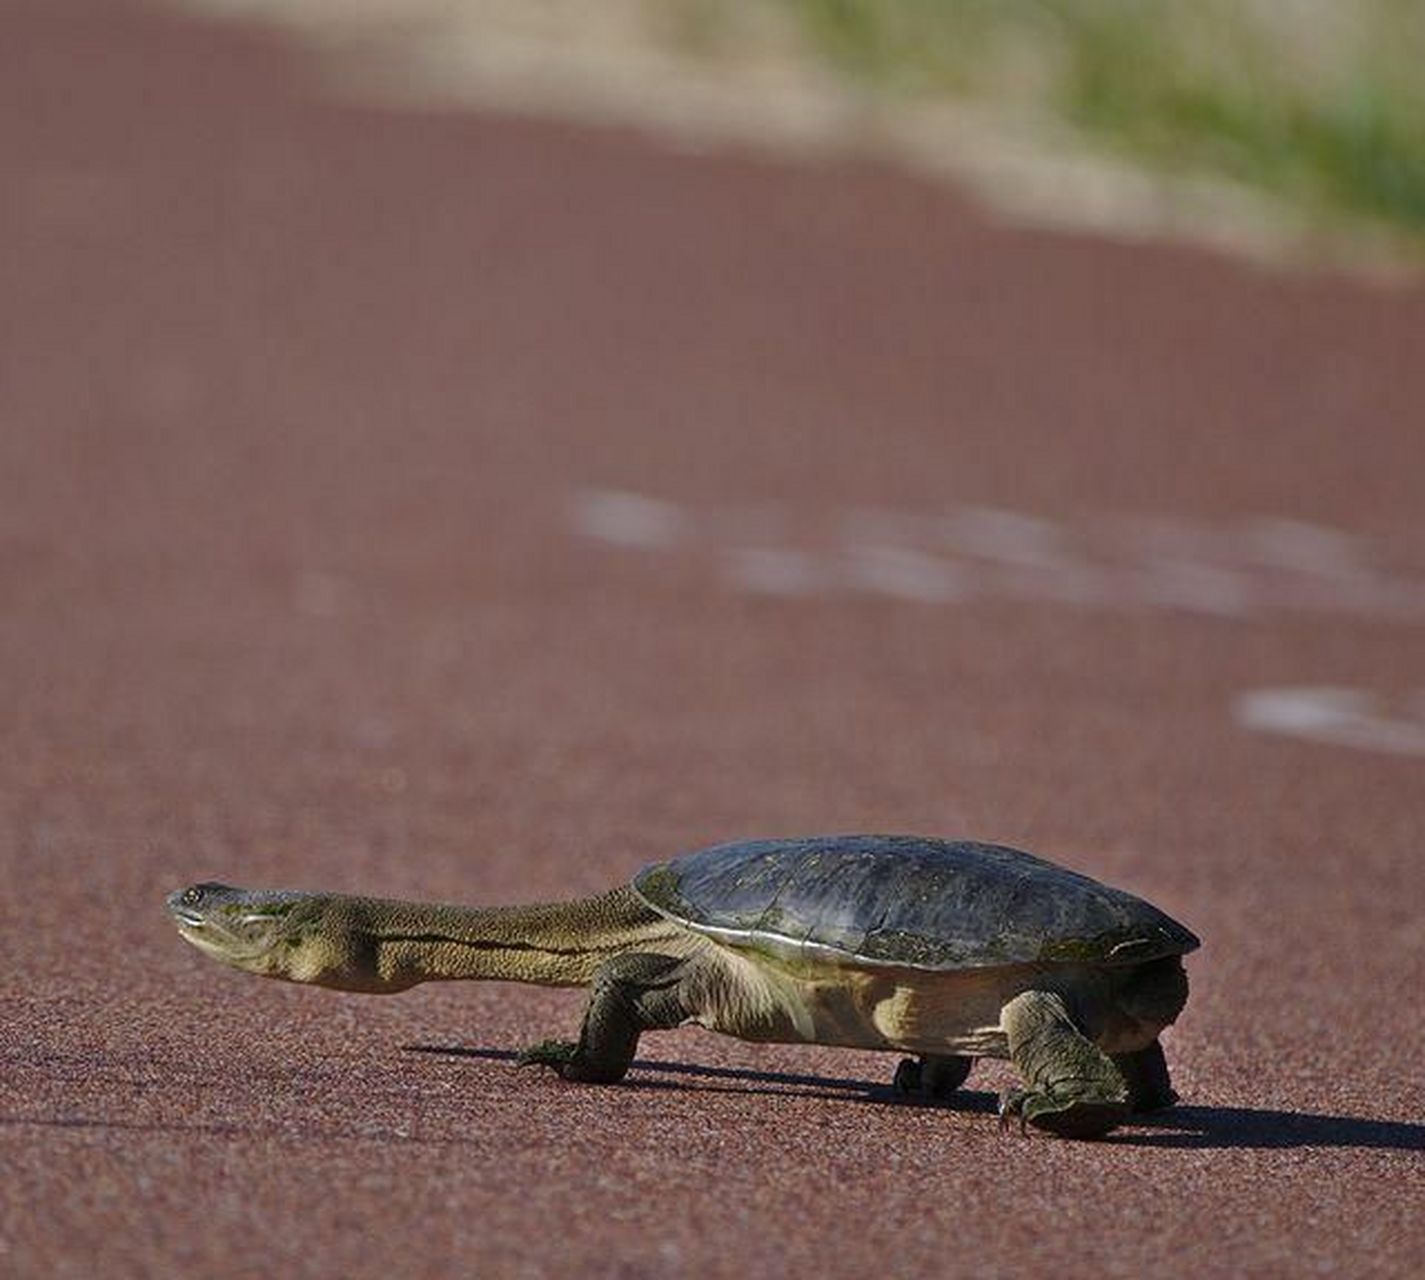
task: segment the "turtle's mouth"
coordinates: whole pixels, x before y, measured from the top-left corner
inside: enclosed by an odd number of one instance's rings
[[[180,936],[201,951],[226,963],[245,968],[271,954],[274,942],[270,935],[251,930],[240,932],[227,928],[225,922],[215,921],[190,912],[174,911],[174,919]]]
[[[260,909],[215,911],[204,904],[195,903],[193,890],[172,894],[166,902],[171,918],[183,939],[206,952],[231,963],[241,963],[254,960],[270,950],[274,941],[273,932],[281,921],[274,913]]]

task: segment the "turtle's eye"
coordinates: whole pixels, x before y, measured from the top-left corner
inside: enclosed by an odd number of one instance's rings
[[[180,902],[185,905],[194,906],[198,905],[202,901],[203,895],[202,888],[194,886],[187,889],[183,892],[180,898]]]

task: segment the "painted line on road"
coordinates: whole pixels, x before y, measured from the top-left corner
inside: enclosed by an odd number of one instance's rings
[[[858,507],[807,510],[790,504],[752,508],[725,506],[699,510],[657,497],[624,491],[593,489],[574,494],[568,519],[576,536],[612,547],[710,565],[718,578],[737,591],[802,599],[862,592],[927,606],[951,606],[976,598],[1002,598],[1111,609],[1158,609],[1240,620],[1281,612],[1329,613],[1400,623],[1425,624],[1425,549],[1404,556],[1359,536],[1306,521],[1259,516],[1218,523],[1163,517],[1094,516],[1070,521],[974,504],[951,504],[933,513]]]
[[[1384,698],[1369,690],[1339,686],[1265,688],[1239,694],[1232,710],[1238,724],[1250,730],[1357,748],[1401,754],[1425,756],[1425,690],[1418,696],[1405,718],[1392,714]]]

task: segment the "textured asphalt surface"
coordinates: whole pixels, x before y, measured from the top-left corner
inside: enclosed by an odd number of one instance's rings
[[[398,114],[323,99],[314,70],[273,38],[99,4],[8,3],[0,15],[0,763],[0,1272],[8,1276],[273,1275],[1408,1275],[1425,1273],[1424,758],[1362,726],[1337,743],[1262,731],[1233,712],[1253,690],[1353,688],[1408,731],[1425,672],[1425,293],[1278,275],[1181,249],[1121,246],[994,227],[942,190],[873,166],[816,167],[663,151],[628,136],[430,111]],[[1166,1038],[1183,1106],[1097,1144],[1000,1134],[991,1109],[1007,1070],[983,1064],[953,1105],[912,1105],[889,1095],[893,1058],[740,1043],[692,1030],[649,1037],[625,1086],[580,1088],[511,1064],[513,1049],[576,1025],[579,994],[489,985],[428,987],[384,1001],[261,982],[211,965],[171,933],[162,895],[197,878],[490,903],[594,891],[669,853],[738,836],[864,829],[950,833],[1021,844],[1146,895],[1200,933],[1190,1006]],[[1049,528],[1102,573],[1084,588],[1042,546]],[[1171,555],[1120,531],[1163,516],[1178,522]],[[1321,528],[1359,537],[1360,573]],[[1184,561],[1182,527],[1218,559]]]

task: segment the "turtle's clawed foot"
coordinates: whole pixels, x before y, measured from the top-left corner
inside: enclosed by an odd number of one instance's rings
[[[516,1061],[518,1067],[537,1066],[548,1066],[562,1075],[564,1069],[573,1061],[578,1049],[577,1044],[571,1041],[553,1040],[546,1040],[530,1046],[521,1051]]]
[[[1152,1113],[1172,1107],[1180,1099],[1172,1087],[1163,1049],[1157,1040],[1139,1052],[1114,1056],[1114,1062],[1126,1082],[1133,1110],[1140,1113]]]
[[[620,1059],[611,1060],[598,1057],[581,1044],[558,1040],[547,1040],[525,1049],[517,1059],[517,1066],[549,1066],[564,1080],[586,1083],[618,1083],[627,1071],[627,1062]]]
[[[897,1095],[922,1095],[937,1099],[945,1098],[963,1085],[973,1065],[973,1058],[960,1056],[926,1056],[919,1059],[905,1058],[900,1061],[893,1077],[892,1088]]]
[[[903,1096],[917,1093],[921,1090],[922,1072],[920,1060],[905,1058],[899,1062],[892,1080],[892,1087],[895,1094]]]
[[[1086,1139],[1103,1136],[1126,1120],[1131,1112],[1127,1101],[1103,1097],[1079,1095],[1056,1096],[1052,1093],[1014,1089],[1002,1094],[999,1107],[1000,1128],[1006,1131],[1013,1119],[1018,1117],[1020,1133],[1027,1133],[1026,1125],[1030,1125],[1060,1137]]]
[[[1019,1089],[1012,1089],[1005,1092],[1000,1096],[998,1108],[999,1126],[1002,1132],[1008,1131],[1013,1120],[1018,1117],[1020,1134],[1026,1133],[1026,1119],[1024,1111],[1024,1104],[1029,1095],[1027,1091]]]
[[[1171,1108],[1180,1100],[1178,1094],[1170,1087],[1160,1092],[1140,1094],[1136,1093],[1132,1097],[1134,1111],[1147,1114],[1161,1111]]]

